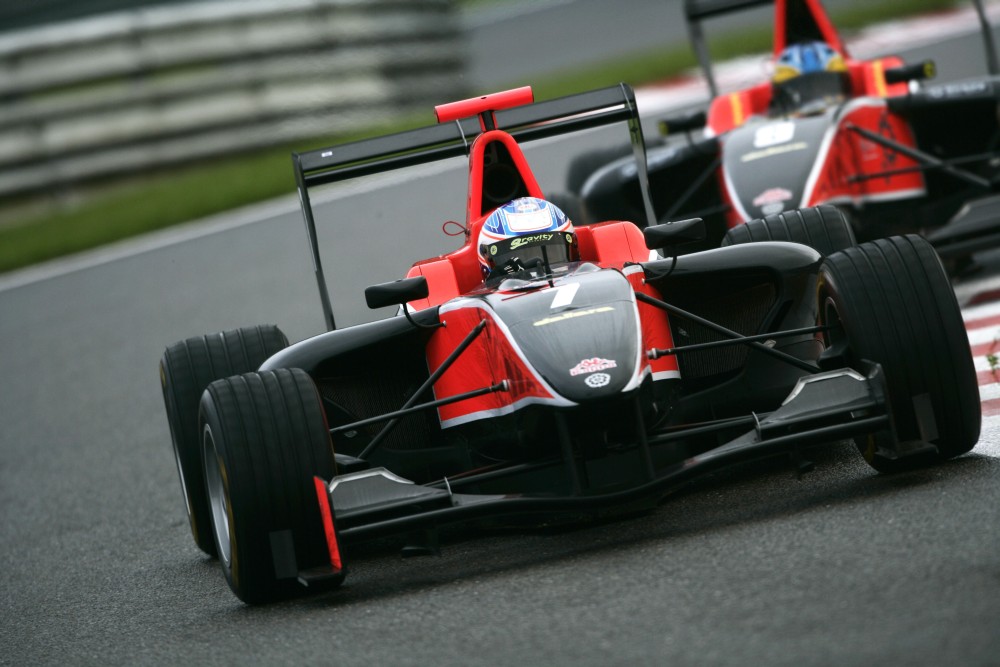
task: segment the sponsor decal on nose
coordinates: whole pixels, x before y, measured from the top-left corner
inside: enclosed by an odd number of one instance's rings
[[[592,388],[598,388],[606,386],[610,383],[610,375],[602,372],[598,372],[590,375],[584,380],[587,385]]]
[[[611,360],[596,357],[582,360],[578,364],[569,370],[570,375],[573,376],[592,373],[612,368],[616,368],[617,364],[615,360]]]

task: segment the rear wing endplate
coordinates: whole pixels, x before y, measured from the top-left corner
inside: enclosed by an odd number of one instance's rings
[[[435,125],[292,155],[296,182],[328,331],[336,329],[329,295],[322,267],[309,189],[316,186],[469,154],[473,140],[485,130],[479,116],[450,120]],[[634,92],[630,86],[623,84],[540,102],[496,110],[490,114],[497,128],[504,130],[520,143],[620,122],[627,123],[636,160],[648,224],[656,224],[650,199],[644,142]],[[507,99],[502,92],[495,97],[499,100]]]
[[[684,7],[685,16],[691,45],[708,84],[711,98],[715,98],[719,93],[712,67],[712,62],[702,27],[702,22],[707,19],[760,6],[773,4],[774,0],[685,0]]]

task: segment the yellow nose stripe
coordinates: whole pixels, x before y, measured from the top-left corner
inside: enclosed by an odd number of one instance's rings
[[[745,119],[745,115],[741,97],[737,92],[729,95],[733,122],[734,127],[742,125]]]

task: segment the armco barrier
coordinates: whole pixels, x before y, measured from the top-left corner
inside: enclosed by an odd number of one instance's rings
[[[186,4],[129,11],[0,36],[0,197],[69,184],[352,129],[395,118],[410,110],[427,110],[440,101],[464,96],[460,28],[456,9],[450,0],[248,0]]]

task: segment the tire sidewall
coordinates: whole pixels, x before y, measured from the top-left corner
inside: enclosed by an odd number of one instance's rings
[[[846,335],[838,342],[845,344],[844,359],[853,367],[861,358],[880,364],[884,372],[894,429],[900,441],[929,442],[938,448],[937,462],[968,452],[978,439],[981,418],[977,382],[968,339],[954,293],[934,250],[923,238],[914,235],[876,240],[828,257],[821,270],[818,286],[818,304],[821,323],[827,323],[834,308]],[[908,467],[908,463],[879,454],[879,449],[892,451],[896,445],[885,441],[885,432],[858,443],[870,464],[883,472]]]

